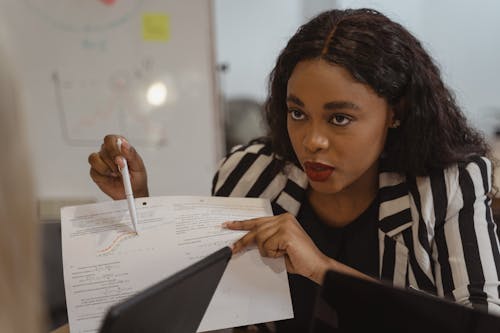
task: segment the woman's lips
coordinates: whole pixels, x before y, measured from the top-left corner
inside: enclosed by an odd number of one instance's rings
[[[322,182],[327,180],[331,175],[335,169],[334,167],[320,163],[314,162],[305,162],[304,164],[306,175],[307,173],[308,178],[312,180],[313,181]]]

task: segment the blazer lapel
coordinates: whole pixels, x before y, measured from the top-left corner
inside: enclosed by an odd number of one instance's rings
[[[286,165],[286,174],[281,173],[275,177],[284,177],[282,182],[284,186],[275,197],[275,198],[271,203],[273,207],[273,213],[278,214],[288,212],[296,216],[300,209],[303,200],[306,200],[306,190],[308,186],[308,180],[306,174],[298,167],[292,164]]]
[[[396,173],[386,172],[379,173],[379,199],[380,203],[379,210],[379,230],[387,237],[394,238],[403,231],[411,226],[413,222],[411,214],[409,189],[405,177]],[[283,187],[279,188],[276,194],[269,195],[273,202],[279,206],[281,210],[297,215],[303,200],[305,200],[305,195],[308,184],[307,177],[303,171],[294,165],[289,165],[286,174],[280,174],[275,177],[283,177]]]
[[[409,251],[403,239],[402,233],[413,225],[413,220],[411,214],[409,189],[405,177],[397,173],[381,172],[379,176],[379,199],[380,203],[378,223],[379,253],[379,274],[381,279],[391,281],[394,285],[403,287],[407,284],[408,274],[408,261]],[[296,216],[305,197],[308,182],[307,177],[303,171],[294,165],[290,165],[287,173],[278,175],[277,177],[287,177],[283,180],[284,186],[277,194],[271,195],[273,210],[275,214],[288,212]]]
[[[379,211],[379,229],[388,236],[392,237],[400,233],[412,225],[412,218],[411,214],[409,189],[405,177],[394,173],[384,173],[379,174],[379,198],[380,202]]]
[[[394,285],[403,287],[407,284],[408,266],[408,249],[403,239],[402,232],[411,227],[413,223],[411,214],[409,189],[405,177],[399,174],[387,172],[383,172],[379,174],[379,198],[380,202],[379,211],[379,270],[380,278],[384,280],[391,281]]]

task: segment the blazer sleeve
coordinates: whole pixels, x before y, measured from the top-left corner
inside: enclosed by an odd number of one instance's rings
[[[438,259],[435,263],[436,278],[441,280],[437,282],[438,294],[451,298],[461,304],[484,309],[491,313],[500,314],[500,267],[499,240],[497,234],[497,227],[493,219],[490,194],[491,190],[491,162],[485,157],[475,157],[472,161],[460,164],[445,171],[447,211],[443,223],[435,227],[435,239],[438,251]]]
[[[226,197],[230,196],[241,197],[247,196],[248,192],[252,189],[258,180],[259,176],[274,159],[269,146],[252,140],[249,144],[236,146],[231,151],[224,159],[220,161],[218,169],[212,180],[212,188],[211,192],[213,196],[222,196]],[[249,195],[255,197],[256,195]]]

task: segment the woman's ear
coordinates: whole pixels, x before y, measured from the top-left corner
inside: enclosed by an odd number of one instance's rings
[[[388,112],[389,124],[389,128],[393,128],[394,129],[399,127],[401,123],[396,111],[396,110],[398,107],[397,106],[393,106],[389,108]]]
[[[387,120],[389,125],[387,126],[390,128],[397,128],[400,124],[399,120],[397,120],[395,115],[394,108],[390,107],[388,111]]]
[[[400,120],[396,118],[393,115],[391,123],[389,127],[394,129],[399,127],[401,123],[400,124]]]

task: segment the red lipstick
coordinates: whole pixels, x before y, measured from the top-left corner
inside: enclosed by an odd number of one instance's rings
[[[314,162],[305,162],[304,165],[306,174],[310,180],[320,182],[326,181],[331,175],[333,172],[335,168],[331,166],[320,163]]]

